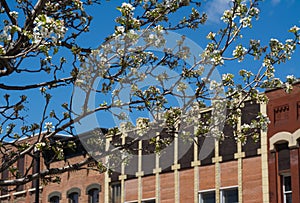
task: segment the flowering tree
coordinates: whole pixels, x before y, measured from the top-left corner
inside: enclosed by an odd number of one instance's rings
[[[201,2],[189,1],[165,0],[130,1],[119,6],[120,15],[115,20],[116,24],[111,35],[106,38],[103,43],[91,48],[85,46],[79,38],[90,30],[92,18],[87,11],[89,6],[93,5],[95,9],[102,4],[97,0],[74,0],[54,1],[37,0],[33,1],[19,0],[12,2],[1,0],[0,67],[1,88],[0,117],[0,130],[1,136],[0,149],[2,158],[0,168],[0,173],[9,170],[16,177],[11,180],[0,179],[0,186],[17,185],[23,184],[38,178],[45,179],[70,170],[83,168],[94,159],[89,156],[78,163],[59,168],[48,167],[43,171],[18,173],[15,164],[24,155],[34,157],[36,152],[54,151],[54,159],[64,159],[64,147],[74,147],[74,140],[65,146],[55,138],[58,134],[78,135],[81,123],[91,116],[112,114],[116,120],[116,127],[99,133],[94,145],[103,150],[97,151],[98,160],[116,150],[128,150],[133,142],[148,134],[150,128],[161,128],[178,133],[184,137],[191,137],[186,130],[192,125],[198,128],[196,136],[209,134],[217,138],[223,138],[222,126],[226,122],[234,128],[238,122],[243,102],[250,99],[259,102],[266,102],[266,97],[259,93],[259,89],[267,88],[282,87],[290,91],[295,78],[290,75],[285,83],[276,78],[274,65],[282,63],[290,59],[299,41],[299,28],[295,26],[290,29],[291,38],[283,42],[272,38],[268,45],[261,45],[259,40],[253,39],[249,41],[242,39],[243,31],[252,27],[252,21],[259,17],[258,0],[247,1],[233,0],[221,18],[223,22],[221,29],[207,33],[207,45],[202,52],[196,52],[186,37],[171,34],[179,30],[191,29],[200,32],[207,19],[207,15],[201,12]],[[240,131],[234,132],[238,140],[245,141],[248,136],[259,140],[258,129],[265,129],[268,121],[266,115],[259,114],[257,119],[248,124],[243,125]],[[138,129],[138,135],[128,143],[118,143],[113,150],[100,148],[106,135],[114,136],[134,128]],[[228,70],[218,79],[217,68],[229,62],[236,61],[241,63],[245,60],[255,60],[257,66],[250,69],[241,69],[238,76]],[[170,139],[160,139],[154,135],[150,139],[156,150],[170,144]],[[214,107],[207,121],[197,120],[200,110],[209,106]],[[137,123],[132,122],[128,114],[139,115],[140,112],[149,112],[151,119],[138,119]],[[172,17],[185,7],[192,11],[180,19]],[[106,170],[108,166],[98,163],[98,171]],[[31,114],[38,115],[38,119],[28,119]],[[146,78],[153,78],[157,83],[150,82]],[[56,97],[63,92],[65,99]],[[29,143],[23,139],[34,137]],[[31,79],[26,82],[25,77]]]

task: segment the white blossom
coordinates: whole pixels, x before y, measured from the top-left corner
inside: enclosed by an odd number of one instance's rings
[[[52,123],[53,122],[46,122],[44,128],[48,130],[46,131],[52,131],[52,130],[54,127]]]
[[[121,7],[124,9],[131,11],[135,10],[135,8],[130,4],[125,2],[121,4],[123,5]]]

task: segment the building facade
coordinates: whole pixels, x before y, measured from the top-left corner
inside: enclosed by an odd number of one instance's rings
[[[146,140],[139,140],[134,143],[134,155],[128,162],[120,164],[114,172],[108,172],[100,173],[92,170],[92,165],[83,170],[70,172],[62,174],[60,183],[41,184],[40,191],[40,202],[47,203],[69,202],[112,203],[215,203],[240,202],[251,203],[264,202],[281,203],[300,202],[300,193],[299,189],[300,179],[299,173],[300,169],[299,162],[300,151],[298,145],[298,139],[300,135],[300,85],[296,84],[291,94],[286,93],[281,88],[265,92],[269,100],[268,104],[261,104],[253,102],[246,102],[242,110],[242,115],[239,119],[237,130],[244,124],[248,124],[253,119],[257,117],[258,112],[269,115],[270,121],[268,132],[260,131],[260,139],[256,142],[249,138],[244,144],[235,140],[234,130],[225,124],[224,131],[225,139],[220,140],[209,137],[203,137],[195,138],[194,142],[186,147],[186,143],[174,136],[169,153],[149,154],[146,149],[153,150],[153,146]],[[34,202],[35,190],[32,184],[28,184],[14,193],[1,193],[0,202]],[[123,133],[118,138],[117,142],[124,143],[131,137],[130,133]],[[85,155],[81,153],[68,159],[71,162],[80,160]],[[105,140],[107,145],[117,141],[109,137]],[[2,179],[9,177],[8,173],[2,173]],[[60,161],[52,163],[59,165],[68,163]],[[25,159],[24,168],[30,161]],[[40,167],[45,167],[42,163]]]
[[[271,90],[266,93],[269,99],[267,110],[270,121],[268,132],[268,146],[269,148],[268,159],[270,194],[270,202],[275,203],[279,203],[300,202],[300,194],[299,185],[300,181],[299,170],[299,156],[300,152],[299,148],[300,128],[300,83],[294,85],[293,91],[289,94],[288,94],[282,89]]]

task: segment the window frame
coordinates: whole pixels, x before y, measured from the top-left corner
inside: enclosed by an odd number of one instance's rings
[[[203,194],[208,193],[214,193],[214,194],[216,197],[216,193],[215,189],[210,189],[208,190],[203,190],[199,192],[199,203],[204,203],[203,196]]]
[[[53,191],[55,192],[51,192],[48,196],[48,202],[51,202],[51,198],[56,197],[58,197],[60,203],[61,197],[61,193],[57,191]]]
[[[76,188],[71,188],[71,189],[67,191],[66,195],[69,203],[79,203],[79,198],[81,194],[81,190],[80,189],[75,187]],[[71,197],[72,196],[75,194],[77,194],[77,200],[72,200]]]
[[[93,200],[89,199],[91,198],[90,195],[90,191],[95,190],[97,190],[98,191],[96,199],[95,203],[96,201],[96,203],[100,201],[100,195],[101,189],[101,185],[96,183],[94,183],[92,184],[88,186],[87,185],[86,191],[86,195],[88,195],[88,201],[93,203]]]
[[[99,203],[99,191],[100,193],[99,189],[95,188],[93,188],[89,190],[88,193],[88,202],[91,203]]]
[[[281,187],[282,185],[282,193],[283,199],[283,203],[287,203],[287,194],[291,194],[292,196],[292,179],[290,174],[282,174],[281,177],[282,183]],[[290,186],[291,190],[286,191],[285,188],[286,190],[285,183],[285,178],[286,178],[289,177],[290,179]]]
[[[49,202],[52,203],[59,203],[60,201],[60,200],[59,196],[53,196],[49,198]],[[52,199],[55,198],[54,200]]]
[[[239,190],[238,186],[230,186],[228,187],[221,187],[220,190],[220,203],[225,203],[226,199],[225,201],[224,197],[225,199],[224,195],[224,191],[229,190],[237,190],[237,197],[238,199],[238,194]],[[206,193],[214,193],[216,196],[216,189],[209,189],[207,190],[202,190],[198,192],[198,199],[199,197],[198,202],[201,203],[205,203],[203,199],[203,196],[202,195]]]
[[[141,203],[147,203],[148,201],[152,201],[156,202],[156,198],[146,198],[148,199],[143,199],[142,198]],[[123,203],[138,203],[138,200],[133,200],[131,201],[126,201]]]
[[[234,187],[225,187],[220,189],[220,197],[221,201],[219,202],[224,203],[225,203],[226,199],[225,198],[224,193],[227,189],[227,191],[230,190],[236,190],[237,192],[237,202],[233,202],[236,203],[240,202],[239,201],[238,194],[239,196],[238,192],[239,194],[238,187],[238,186]]]
[[[121,197],[122,187],[120,182],[114,182],[116,183],[111,183],[110,187],[110,191],[111,195],[110,193],[111,202],[113,203],[117,203],[121,202]],[[114,188],[117,188],[118,187],[120,188],[116,191],[114,191]],[[114,195],[114,192],[117,192],[115,193],[120,195]]]

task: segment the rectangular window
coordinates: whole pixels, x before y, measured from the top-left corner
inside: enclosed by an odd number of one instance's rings
[[[230,189],[225,189],[221,190],[221,200],[222,198],[221,202],[224,203],[238,203],[238,189],[236,188],[228,188]]]
[[[200,193],[200,203],[213,203],[217,202],[215,200],[215,191],[207,191],[209,192],[204,192]]]
[[[115,184],[112,184],[111,187],[111,197],[112,203],[121,203],[121,184],[119,183]]]
[[[287,141],[286,143],[278,144],[276,146],[276,150],[278,154],[278,166],[279,172],[285,172],[289,170],[290,168],[290,152]]]
[[[237,187],[233,187],[233,188],[220,189],[220,203],[238,203],[238,189]],[[199,198],[199,202],[202,203],[215,203],[216,201],[216,197],[215,190],[211,191],[205,191],[200,193]]]
[[[25,160],[24,156],[21,156],[17,162],[17,167],[18,169],[17,174],[17,178],[20,178],[24,176],[25,170]],[[17,191],[23,191],[24,189],[24,185],[21,185],[17,186],[16,192]]]
[[[155,199],[150,199],[152,200],[142,200],[142,203],[155,203]]]
[[[291,180],[291,176],[282,176],[283,186],[283,193],[284,203],[292,203],[292,193]]]
[[[2,179],[4,180],[8,180],[9,176],[9,172],[7,168],[6,171],[5,169],[2,173]],[[2,186],[0,190],[1,194],[1,195],[5,195],[8,194],[8,187],[6,186]],[[3,162],[7,161],[7,160],[6,156],[5,158],[2,159],[4,159]]]

